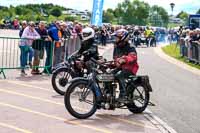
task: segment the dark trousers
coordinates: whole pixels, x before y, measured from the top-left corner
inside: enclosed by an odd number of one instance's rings
[[[126,70],[120,70],[122,71],[118,71],[115,75],[115,76],[119,83],[120,95],[126,95],[126,88],[125,79],[127,79],[131,74],[132,76],[132,73]]]
[[[102,36],[101,41],[102,45],[105,46],[106,46],[106,38],[107,40],[106,36]]]
[[[46,57],[45,66],[47,67],[49,68],[47,68],[50,73],[51,71],[52,63],[53,51],[53,47],[52,43],[46,43],[45,46],[46,53]]]

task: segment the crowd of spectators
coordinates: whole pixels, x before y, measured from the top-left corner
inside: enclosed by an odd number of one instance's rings
[[[19,29],[20,27],[20,23],[18,19],[17,18],[13,20],[11,20],[1,19],[0,22],[0,29]]]
[[[22,21],[20,26],[20,30],[19,35],[22,39],[19,45],[21,52],[20,60],[22,69],[21,73],[26,76],[25,69],[28,64],[32,69],[32,74],[42,74],[39,70],[40,59],[43,59],[45,52],[46,56],[45,66],[48,66],[48,70],[44,69],[43,73],[51,72],[51,67],[63,61],[63,58],[66,58],[68,54],[65,44],[66,39],[73,38],[81,38],[80,34],[83,28],[88,27],[88,26],[94,29],[95,33],[95,37],[96,43],[100,44],[103,46],[114,41],[116,39],[112,35],[116,30],[121,29],[125,29],[129,31],[130,36],[130,40],[134,45],[134,38],[139,36],[139,44],[143,43],[148,45],[149,38],[153,38],[155,42],[159,41],[164,40],[167,33],[165,29],[152,27],[142,26],[129,25],[125,26],[120,25],[118,26],[114,26],[110,24],[105,24],[101,27],[94,26],[86,24],[82,24],[77,22],[72,22],[56,21],[50,24],[47,24],[43,21],[39,22],[38,24],[31,21],[31,22],[27,23],[26,21]],[[53,61],[51,65],[52,54],[53,52]],[[54,51],[51,51],[52,47],[54,47]]]
[[[190,29],[186,29],[182,28],[181,30],[180,28],[180,43],[179,41],[180,47],[180,52],[181,56],[186,58],[190,61],[195,63],[200,64],[200,30],[199,28],[191,30]]]
[[[51,72],[51,67],[56,65],[57,64],[62,62],[62,56],[64,44],[66,40],[67,39],[71,37],[76,37],[76,39],[78,35],[81,31],[82,27],[83,26],[78,23],[77,22],[68,24],[62,21],[57,21],[49,25],[48,25],[43,21],[42,21],[37,25],[33,22],[32,21],[28,23],[25,21],[22,22],[22,27],[20,30],[19,35],[21,38],[19,45],[21,53],[20,58],[20,62],[22,70],[21,69],[21,74],[26,75],[25,69],[28,64],[32,69],[32,74],[42,74],[39,70],[40,63],[40,59],[43,59],[44,55],[44,53],[46,53],[46,57],[45,66],[49,68],[48,69],[44,69],[43,73],[46,73]],[[51,63],[52,57],[54,57],[53,59],[53,63]],[[54,46],[54,51],[52,51],[52,50]],[[66,52],[64,51],[64,53],[68,53]]]

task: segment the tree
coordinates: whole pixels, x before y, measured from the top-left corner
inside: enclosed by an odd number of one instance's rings
[[[19,6],[15,8],[15,13],[18,15],[22,15],[22,11],[23,13],[22,8],[20,8]]]
[[[199,9],[196,14],[200,14],[200,9]]]
[[[62,15],[62,13],[60,9],[56,7],[52,9],[50,13],[52,15],[56,17],[58,17]]]
[[[167,26],[169,19],[167,11],[162,7],[155,5],[153,7],[152,5],[150,12],[150,16],[149,16],[151,20],[150,19],[150,23],[153,23],[154,26]]]
[[[187,17],[189,16],[188,13],[187,13],[183,11],[182,11],[175,17],[180,18],[184,20],[189,18]]]
[[[107,9],[107,10],[103,12],[103,22],[108,23],[112,23],[114,20],[115,19],[114,12],[112,9]]]
[[[131,1],[127,0],[126,0],[123,2],[118,4],[117,8],[115,9],[114,14],[117,18],[119,23],[124,24],[129,24],[144,25],[146,24],[148,16],[149,16],[149,11],[150,7],[148,3],[142,2],[138,0]]]
[[[25,5],[19,5],[15,7],[15,6],[6,7],[0,6],[0,19],[4,18],[5,19],[10,19],[12,20],[17,16],[19,20],[25,20],[29,21],[30,20],[34,21],[45,20],[49,22],[51,21],[49,20],[54,20],[59,18],[63,18],[63,20],[65,16],[63,15],[61,15],[63,10],[65,10],[67,9],[61,6],[50,4],[27,4]],[[53,16],[52,14],[51,16],[51,12],[55,15]],[[43,12],[43,13],[40,12],[44,11]]]
[[[70,16],[66,16],[64,20],[67,21],[75,21],[76,19],[76,17]]]

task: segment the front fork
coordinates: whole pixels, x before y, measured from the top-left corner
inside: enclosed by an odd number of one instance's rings
[[[96,81],[90,78],[90,77],[89,75],[89,79],[88,86],[90,89],[91,87],[93,92],[94,91],[98,102],[100,99],[101,101],[102,95],[100,88],[96,82]]]

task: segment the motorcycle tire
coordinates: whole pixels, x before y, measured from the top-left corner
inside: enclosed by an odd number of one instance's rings
[[[133,101],[130,102],[132,103],[127,104],[128,110],[131,112],[136,114],[141,113],[146,109],[149,103],[150,96],[150,92],[146,89],[145,90],[145,86],[140,84],[137,85],[136,84],[132,90],[132,88],[130,89],[131,91],[129,92],[129,96],[132,100],[133,99]],[[138,89],[139,87],[143,89],[143,91],[145,94],[144,93],[145,98],[144,99],[143,98],[144,102],[142,106],[138,106],[134,100],[135,96],[136,97],[134,94],[134,92],[137,92],[135,91],[139,92]],[[129,86],[126,88],[130,87],[132,87],[134,86]],[[140,96],[141,98],[141,95]]]
[[[70,74],[70,75],[73,79],[75,76],[75,75],[70,69],[64,68],[60,68],[62,69],[59,69],[53,73],[51,80],[51,81],[53,88],[58,94],[63,95],[65,94],[66,90],[61,89],[60,87],[65,87],[68,83],[68,79],[65,79],[64,77],[60,79],[59,78],[59,82],[57,85],[56,80],[56,79],[59,74],[63,72],[66,73]],[[60,86],[58,86],[59,83]]]
[[[92,93],[94,95],[93,98],[93,104],[90,105],[92,106],[90,110],[91,111],[89,111],[85,113],[79,113],[78,110],[80,110],[84,111],[84,109],[80,108],[82,106],[78,105],[74,107],[76,108],[73,108],[73,106],[71,102],[73,101],[72,96],[74,96],[73,98],[76,96],[72,95],[73,91],[74,91],[80,86],[88,86],[88,81],[82,80],[78,80],[76,81],[75,81],[71,84],[70,85],[67,90],[64,96],[64,100],[65,106],[69,113],[76,118],[81,119],[86,119],[92,116],[97,110],[96,97],[95,93],[93,89],[88,88]],[[79,99],[80,101],[80,97],[79,95]],[[81,97],[83,95],[82,93]],[[76,93],[78,93],[77,91]]]

